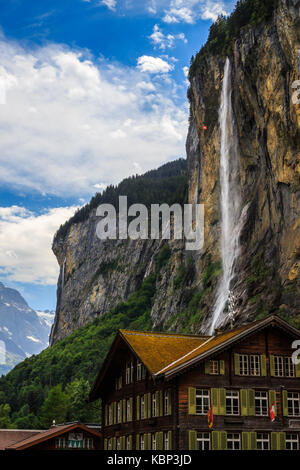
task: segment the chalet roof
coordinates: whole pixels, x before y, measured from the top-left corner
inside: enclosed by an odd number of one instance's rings
[[[50,439],[58,437],[64,433],[69,432],[73,430],[78,429],[82,430],[101,438],[101,434],[93,429],[90,428],[80,423],[71,423],[69,424],[57,425],[45,431],[42,431],[37,434],[5,447],[6,450],[21,450],[26,449],[33,446],[41,443]]]
[[[105,376],[109,371],[109,366],[115,351],[118,346],[120,339],[126,342],[129,347],[145,366],[153,377],[163,377],[167,379],[179,373],[183,370],[202,360],[211,357],[232,344],[259,330],[269,326],[276,326],[283,329],[296,337],[300,337],[300,331],[290,325],[275,314],[264,319],[243,325],[237,328],[217,334],[213,336],[207,336],[176,334],[172,334],[157,332],[145,332],[126,330],[119,330],[111,349],[107,356],[90,393],[90,401],[99,397],[99,391]]]
[[[41,433],[45,431],[41,430],[30,430],[10,429],[0,429],[0,450],[3,450],[8,447],[19,442],[36,435]]]

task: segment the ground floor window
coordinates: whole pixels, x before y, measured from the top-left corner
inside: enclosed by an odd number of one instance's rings
[[[240,434],[238,433],[227,433],[227,449],[230,450],[240,450],[241,448],[241,443]]]
[[[143,433],[140,437],[140,450],[145,450],[145,441]]]
[[[157,446],[156,437],[156,433],[153,433],[152,436],[152,450],[156,450],[156,444]]]
[[[168,432],[164,432],[164,450],[170,450],[169,435],[169,433]]]
[[[83,448],[88,449],[93,449],[93,439],[91,438],[85,438],[83,441]]]
[[[257,433],[257,450],[269,450],[270,448],[270,443],[269,434],[267,433]]]
[[[211,448],[211,446],[210,433],[200,432],[201,433],[197,433],[197,450],[210,450]]]
[[[299,450],[299,438],[298,434],[294,433],[287,433],[286,436],[286,449],[289,450]]]
[[[66,448],[66,439],[64,438],[59,438],[55,440],[55,448]]]

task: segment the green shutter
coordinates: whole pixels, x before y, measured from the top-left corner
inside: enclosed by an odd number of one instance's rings
[[[105,405],[105,426],[109,425],[108,424],[108,405]]]
[[[276,432],[271,432],[271,450],[278,450],[278,433]]]
[[[151,438],[151,433],[147,433],[149,434],[146,434],[147,448],[147,450],[151,450],[152,447],[151,443],[152,445]]]
[[[266,359],[266,355],[260,355],[260,360],[261,372],[261,376],[266,376],[267,374]]]
[[[276,391],[274,390],[269,390],[269,408],[274,402],[275,408],[275,416],[277,415],[277,411],[276,398]]]
[[[172,450],[172,431],[168,431],[168,450]]]
[[[240,371],[239,358],[239,354],[235,353],[234,356],[234,365],[235,375],[240,375]]]
[[[127,419],[126,401],[126,399],[123,399],[122,402],[122,422],[125,423],[126,423]]]
[[[160,395],[159,391],[157,391],[155,392],[156,402],[156,417],[159,417],[160,415],[160,400],[159,402]]]
[[[136,450],[140,450],[140,436],[138,433],[136,436]]]
[[[211,436],[212,450],[219,450],[219,432],[217,431],[212,431]]]
[[[225,362],[224,360],[220,360],[219,363],[219,371],[220,375],[225,375]]]
[[[190,430],[189,433],[189,450],[197,450],[197,438],[196,431],[192,430]]]
[[[108,449],[108,445],[106,437],[104,440],[104,450],[107,450]]]
[[[251,432],[249,433],[250,435],[250,450],[257,450],[257,433],[255,432]]]
[[[122,450],[126,450],[126,439],[124,435],[122,438],[121,436],[121,448]]]
[[[113,424],[116,424],[117,422],[117,404],[115,401],[113,404]]]
[[[300,376],[300,362],[297,364],[295,364],[295,373],[297,378],[299,378]]]
[[[112,449],[115,450],[116,450],[116,437],[113,437],[112,440]]]
[[[205,361],[205,374],[208,375],[210,374],[210,361]]]
[[[193,387],[189,387],[188,390],[188,414],[196,414],[196,389]]]
[[[130,413],[129,420],[132,421],[133,417],[133,399],[132,397],[129,399],[130,403]]]
[[[163,432],[158,432],[157,435],[156,440],[157,438],[157,450],[163,450]]]
[[[168,415],[171,415],[172,413],[172,396],[170,388],[168,391]],[[195,401],[196,403],[196,399],[195,397]]]
[[[147,409],[148,407],[147,413],[147,417],[150,418],[151,418],[151,403],[152,405],[151,398],[151,393],[148,393],[147,396],[148,396],[147,401]]]
[[[219,408],[218,410],[220,415],[225,415],[226,413],[226,390],[222,388],[221,387],[218,391],[219,401]]]
[[[139,420],[140,420],[140,396],[138,395],[136,399],[136,419]]]
[[[248,415],[251,416],[255,416],[255,390],[251,389],[248,389]]]
[[[270,363],[270,376],[275,376],[275,362],[274,355],[270,355],[269,359]]]
[[[148,417],[148,394],[144,394],[144,418],[147,419]]]
[[[211,405],[213,408],[213,414],[215,415],[219,415],[219,393],[217,388],[212,388],[210,392],[210,397]]]
[[[250,450],[250,433],[248,432],[242,432],[242,450]]]
[[[282,400],[283,412],[283,416],[288,416],[288,395],[286,390],[283,390],[282,393]]]
[[[278,450],[286,450],[286,433],[284,432],[278,432]]]
[[[225,431],[221,431],[219,434],[219,446],[220,450],[227,450],[227,432]]]
[[[244,389],[240,390],[241,411],[241,416],[247,416],[248,414],[248,391],[247,389]]]

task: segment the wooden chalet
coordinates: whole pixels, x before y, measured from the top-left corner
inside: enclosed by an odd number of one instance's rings
[[[102,448],[102,434],[92,428],[80,423],[71,423],[53,426],[49,429],[44,431],[32,431],[29,436],[30,431],[20,431],[14,430],[14,434],[11,429],[11,436],[4,430],[5,435],[4,437],[7,441],[6,445],[1,449],[6,450],[89,450],[98,450]],[[0,433],[0,443],[1,441],[1,431]]]
[[[277,316],[270,316],[265,319],[244,325],[235,329],[210,336],[203,336],[119,330],[90,393],[90,402],[101,397],[103,409],[102,429],[105,450],[239,450],[298,450],[300,434],[300,365],[294,365],[292,358],[293,342],[300,339],[300,332]]]

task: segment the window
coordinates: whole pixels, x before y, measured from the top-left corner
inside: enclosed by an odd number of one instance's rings
[[[269,434],[265,433],[257,433],[257,450],[269,450],[270,448],[269,438]]]
[[[211,445],[210,442],[210,433],[197,433],[197,450],[210,450]]]
[[[169,447],[169,434],[168,432],[164,432],[164,450],[170,450]]]
[[[137,361],[137,381],[141,381],[142,379],[142,363],[139,361]]]
[[[130,363],[130,383],[133,383],[134,379],[134,365],[132,360]]]
[[[250,355],[250,375],[253,376],[260,376],[260,356],[258,355]]]
[[[286,450],[299,450],[299,439],[298,434],[294,433],[287,433],[286,436]]]
[[[115,450],[121,450],[121,439],[119,436],[117,439],[117,449]]]
[[[226,415],[239,415],[239,392],[237,391],[226,391]]]
[[[131,450],[131,438],[130,436],[126,436],[126,450]]]
[[[164,393],[164,415],[167,416],[170,414],[171,401],[170,390],[166,390]]]
[[[122,419],[122,404],[123,403],[119,402],[117,404],[117,423],[121,423]]]
[[[122,387],[122,375],[120,375],[117,379],[116,377],[115,386],[116,390],[120,390]]]
[[[145,441],[143,433],[140,437],[140,450],[145,450]]]
[[[108,421],[109,425],[112,425],[113,423],[113,406],[114,405],[110,404],[108,410],[109,410],[108,413]]]
[[[156,433],[152,433],[152,450],[156,450]]]
[[[281,377],[284,376],[283,359],[283,357],[279,356],[275,356],[274,359],[274,372],[275,376]]]
[[[287,396],[288,404],[288,416],[298,416],[300,415],[299,398],[299,393],[297,392],[288,392]]]
[[[155,392],[152,396],[152,417],[156,417],[157,415],[157,397]]]
[[[93,439],[91,438],[85,438],[83,441],[83,448],[88,449],[93,449]]]
[[[255,392],[255,412],[256,416],[267,416],[268,414],[268,396],[267,392]]]
[[[126,384],[129,384],[133,382],[133,376],[134,370],[133,361],[130,361],[126,363]]]
[[[219,361],[217,360],[210,360],[209,363],[209,374],[214,375],[218,375],[219,373]]]
[[[295,370],[293,362],[291,357],[284,357],[284,364],[285,376],[288,377],[294,377],[295,375]]]
[[[208,412],[210,405],[210,399],[209,390],[196,389],[196,414],[200,415],[204,415]]]
[[[132,413],[131,410],[131,403],[130,399],[127,400],[126,411],[127,409],[126,414],[126,420],[129,421],[131,420]]]
[[[248,360],[248,356],[244,354],[240,354],[239,357],[239,363],[240,375],[249,375]]]
[[[55,447],[58,448],[66,448],[66,439],[64,438],[59,438],[55,440]]]
[[[143,396],[145,395],[141,396],[141,402],[140,400],[141,406],[141,419],[144,419],[145,417],[145,396]]]
[[[108,441],[108,450],[112,450],[112,440],[111,437]]]
[[[230,450],[240,450],[241,448],[240,434],[238,433],[227,433],[227,449]]]

